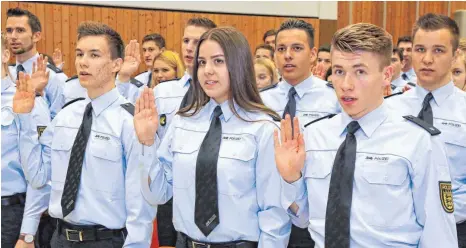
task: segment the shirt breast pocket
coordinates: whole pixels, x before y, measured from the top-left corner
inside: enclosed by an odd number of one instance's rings
[[[232,196],[240,197],[247,193],[254,188],[255,182],[255,165],[254,161],[256,152],[256,146],[253,140],[249,137],[237,135],[231,135],[228,137],[224,135],[220,149],[217,168],[218,188],[220,194]]]
[[[66,178],[67,171],[71,154],[71,150],[78,130],[77,128],[59,127],[55,127],[54,132],[53,138],[51,146],[51,182],[60,182],[64,183]]]
[[[201,144],[206,133],[177,129],[177,134],[173,142],[171,149],[173,153],[173,159],[172,163],[173,173],[173,188],[181,189],[185,189],[190,188],[193,184],[195,180],[195,172],[197,157]]]
[[[307,187],[309,191],[308,195],[309,201],[313,205],[310,205],[309,210],[309,214],[311,219],[325,219],[327,202],[328,196],[331,174],[330,176],[333,166],[333,162],[329,162],[327,163],[322,163],[320,164],[314,163],[309,164],[304,172],[304,177]],[[328,159],[322,158],[316,158],[323,156],[332,156],[319,153],[311,154],[314,152],[308,152],[307,156],[311,159],[308,161],[333,161]]]
[[[125,182],[122,158],[122,148],[118,139],[115,137],[105,134],[91,132],[90,143],[90,147],[89,151],[93,155],[89,157],[86,170],[89,170],[88,176],[92,180],[90,186],[97,190],[112,193],[124,192],[124,182]]]
[[[4,108],[1,110],[1,114],[2,136],[2,145],[5,150],[7,146],[12,147],[16,142],[17,144],[18,130],[16,129],[16,125],[14,125],[14,117],[15,117],[11,109]]]
[[[445,142],[445,146],[449,161],[451,170],[452,177],[456,180],[464,180],[466,177],[466,128],[458,128],[458,130],[442,130],[443,133],[440,135],[444,135],[443,139]]]
[[[413,204],[412,193],[410,189],[408,177],[408,165],[400,158],[391,157],[392,162],[362,162],[361,166],[357,166],[355,174],[355,182],[354,186],[357,190],[358,200],[353,193],[353,208],[357,209],[365,221],[370,225],[382,227],[397,227],[401,225],[409,218],[413,211]],[[363,178],[358,181],[358,173]]]

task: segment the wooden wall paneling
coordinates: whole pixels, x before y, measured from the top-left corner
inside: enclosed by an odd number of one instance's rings
[[[152,26],[153,20],[152,11],[144,11],[145,19],[144,18],[145,26],[145,34],[149,34],[153,33],[153,28],[154,30],[153,24]],[[141,41],[142,41],[143,36],[138,40]]]
[[[170,43],[170,41],[167,36],[167,11],[160,11],[160,34],[164,37],[166,41],[167,49],[169,49],[171,48]]]
[[[45,41],[45,47],[46,49],[41,52],[49,53],[49,52],[54,50],[54,6],[50,4],[45,4],[45,22],[43,23],[42,24],[44,28],[42,35],[42,40]]]
[[[168,12],[167,15],[167,33],[166,38],[168,41],[167,48],[171,50],[174,49],[174,41],[175,43],[174,36],[174,12]]]
[[[1,16],[2,28],[5,27],[6,23],[7,16],[6,14],[8,10],[10,7],[9,2],[2,1],[1,4],[1,9],[2,13]],[[2,30],[4,30],[3,28]]]
[[[49,32],[47,37],[51,38],[52,35],[53,37],[53,48],[42,52],[46,53],[51,56],[51,53],[57,48],[61,49],[63,52],[62,43],[63,39],[62,34],[62,14],[61,16],[62,7],[67,7],[64,5],[52,5],[54,13],[53,16],[53,28],[47,27],[48,30],[52,29],[53,33]]]
[[[450,17],[453,18],[454,18],[454,15],[455,11],[460,10],[466,10],[466,1],[451,1],[450,12]]]
[[[180,49],[183,32],[182,30],[183,24],[183,22],[181,18],[181,13],[179,12],[175,12],[174,15],[173,34],[174,32],[173,39],[173,45],[171,50],[175,51]]]
[[[420,1],[419,4],[419,16],[421,16],[427,13],[431,12],[439,14],[448,15],[448,2],[446,1],[430,1],[426,2],[424,1]]]
[[[98,22],[102,22],[102,7],[98,7],[94,6],[93,8],[92,6],[93,14],[92,20]]]
[[[70,9],[69,28],[70,42],[68,46],[69,46],[68,63],[65,63],[64,68],[63,68],[66,74],[70,77],[74,75],[76,75],[75,62],[75,50],[77,42],[77,37],[78,17],[78,13],[83,13],[84,15],[84,8],[76,6],[72,6]]]
[[[266,17],[260,16],[258,16],[254,18],[255,20],[255,28],[254,32],[255,44],[250,44],[253,48],[252,52],[254,56],[255,48],[259,45],[263,43],[263,42],[262,38],[263,34],[266,30],[264,30],[264,22],[266,22]],[[252,42],[248,40],[249,44],[250,43]]]
[[[160,33],[160,12],[158,11],[151,11],[152,17],[152,32],[155,33]]]
[[[126,43],[131,39],[132,23],[131,10],[127,9],[125,9],[124,12],[124,16],[123,23],[124,27],[123,34],[119,34],[121,35],[124,42]]]
[[[46,47],[44,38],[45,38],[44,34],[45,29],[44,24],[45,26],[45,8],[44,4],[40,3],[37,3],[35,12],[34,12],[40,21],[42,26],[41,39],[37,44],[37,47],[38,51],[46,51]]]
[[[126,27],[125,23],[127,22],[125,18],[125,10],[122,8],[117,8],[116,11],[116,20],[117,30],[119,31],[120,35],[125,43],[126,41]]]
[[[337,31],[337,20],[326,20],[320,19],[319,22],[319,35],[318,39],[320,44],[320,46],[326,44],[330,44],[334,33]]]
[[[70,8],[76,8],[75,6],[67,5],[63,5],[61,11],[61,30],[62,32],[60,44],[61,46],[61,50],[63,55],[64,69],[69,72],[69,68],[74,67],[70,59],[70,55],[72,51],[70,46],[71,42],[70,29],[69,31],[70,25]],[[49,56],[53,56],[53,52],[52,51],[48,53]],[[73,76],[71,75],[67,74],[69,76]]]
[[[90,20],[98,21],[94,19],[94,7],[86,6],[87,7],[83,7],[85,8],[84,19],[83,21]]]
[[[416,7],[417,3],[414,1],[399,1],[395,2],[387,2],[386,28],[387,32],[389,32],[393,37],[393,41],[395,45],[398,39],[398,37],[411,34],[412,27],[416,20]]]
[[[144,10],[137,10],[138,16],[138,26],[134,27],[137,29],[138,29],[138,34],[136,40],[139,41],[140,45],[142,45],[141,41],[146,34],[146,16],[145,18],[146,11]]]
[[[118,30],[116,17],[117,11],[117,9],[115,8],[109,8],[109,19],[108,17],[109,26],[116,30]]]
[[[101,22],[107,25],[110,25],[109,18],[109,8],[101,8],[101,16],[102,20]]]

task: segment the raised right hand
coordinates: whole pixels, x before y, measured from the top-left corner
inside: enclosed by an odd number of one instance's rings
[[[16,113],[30,113],[34,106],[36,93],[33,84],[29,75],[20,71],[18,80],[16,81],[16,85],[17,89],[13,98],[13,111]]]
[[[141,62],[141,57],[139,43],[135,40],[131,40],[129,44],[126,46],[125,51],[125,55],[123,63],[121,68],[119,72],[118,73],[118,78],[120,82],[125,82],[129,81],[130,77],[137,71]]]
[[[137,100],[135,106],[134,125],[139,142],[144,145],[150,146],[154,143],[159,121],[157,111],[155,105],[155,100],[153,90],[144,86],[145,87],[141,95]]]
[[[286,115],[285,119],[281,121],[281,125],[280,138],[277,130],[274,131],[274,140],[275,160],[279,172],[285,181],[292,183],[298,180],[301,176],[301,170],[303,169],[306,155],[303,136],[300,132],[299,120],[296,116],[293,121],[294,131],[294,136],[293,133],[293,129],[291,125],[291,120],[289,115]]]

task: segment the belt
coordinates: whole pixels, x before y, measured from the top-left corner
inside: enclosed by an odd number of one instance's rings
[[[10,196],[1,197],[1,206],[6,206],[19,205],[17,204],[24,205],[25,203],[26,193],[20,193]]]
[[[74,225],[66,222],[60,219],[57,219],[57,228],[58,234],[64,234],[67,240],[72,242],[95,241],[100,240],[111,239],[114,237],[122,237],[124,241],[127,234],[126,228],[118,229],[109,229],[103,226],[99,225],[88,225],[84,226],[78,225]]]
[[[183,233],[178,233],[180,234],[182,238],[186,240],[187,248],[255,248],[259,247],[257,242],[247,241],[237,241],[221,243],[210,243],[200,242],[192,239],[188,236]]]

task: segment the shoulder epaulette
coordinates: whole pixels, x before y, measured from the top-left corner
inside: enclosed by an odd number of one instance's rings
[[[277,84],[273,84],[268,86],[267,86],[259,90],[261,92],[271,89],[275,88],[276,86],[277,88]]]
[[[276,116],[269,114],[269,116],[274,120],[272,121],[279,122],[281,121],[281,118],[277,118]]]
[[[384,99],[387,99],[394,96],[403,94],[403,92],[399,92],[392,94],[384,97]]]
[[[66,80],[65,82],[67,82],[78,78],[78,75],[75,75],[71,77]]]
[[[63,71],[59,68],[54,65],[48,63],[47,66],[47,67],[56,73],[63,73]]]
[[[334,89],[334,87],[332,83],[330,82],[329,81],[326,85],[331,88]]]
[[[144,84],[138,80],[134,78],[131,78],[130,81],[130,83],[134,85],[139,88],[143,86],[144,86]]]
[[[172,81],[178,81],[181,79],[179,78],[175,78],[173,79],[161,81],[158,83],[162,83]]]
[[[16,63],[9,63],[8,66],[16,66]]]
[[[35,97],[41,97],[41,94],[37,92],[36,91]]]
[[[322,117],[321,117],[310,122],[304,125],[305,128],[310,125],[316,122],[320,121],[324,119],[329,119],[335,116],[337,114],[329,114],[329,115]]]
[[[404,116],[402,117],[408,120],[416,124],[424,129],[432,135],[430,136],[433,136],[441,134],[441,131],[432,125],[417,117],[410,115],[406,116]]]
[[[80,97],[75,99],[74,99],[64,104],[65,105],[61,108],[63,109],[68,106],[71,105],[71,104],[81,100],[85,100],[85,99],[84,97]]]
[[[394,90],[396,89],[396,86],[394,84],[390,84],[391,89]]]
[[[407,85],[414,87],[418,86],[417,85],[411,82],[408,82]]]
[[[129,103],[127,103],[119,105],[122,107],[132,115],[134,116],[135,108],[133,104]]]

